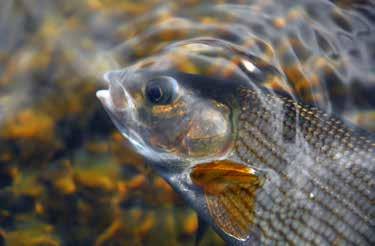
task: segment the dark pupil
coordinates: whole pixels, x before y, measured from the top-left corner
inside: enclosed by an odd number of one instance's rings
[[[175,80],[172,78],[168,77],[164,76],[166,77],[160,77],[152,79],[154,80],[149,81],[147,86],[146,87],[146,94],[148,101],[154,104],[164,105],[172,103],[176,95],[176,90],[177,86]]]
[[[158,86],[154,86],[150,88],[149,87],[148,93],[148,97],[150,100],[150,101],[155,103],[159,102],[162,97],[163,94],[161,88]]]

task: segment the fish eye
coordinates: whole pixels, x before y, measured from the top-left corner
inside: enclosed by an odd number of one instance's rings
[[[160,77],[154,78],[147,83],[145,90],[145,94],[148,101],[154,104],[164,105],[172,103],[176,98],[177,96],[178,85],[176,80],[170,77],[166,76],[162,76]]]

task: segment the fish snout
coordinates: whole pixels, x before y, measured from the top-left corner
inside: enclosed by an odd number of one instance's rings
[[[104,106],[110,108],[111,102],[110,96],[109,94],[109,90],[99,90],[96,92],[96,96]]]
[[[131,97],[122,85],[121,80],[122,77],[121,72],[115,72],[108,72],[104,74],[104,79],[108,84],[108,90],[99,90],[96,94],[99,100],[108,108],[114,111],[124,111],[132,108],[133,103]]]

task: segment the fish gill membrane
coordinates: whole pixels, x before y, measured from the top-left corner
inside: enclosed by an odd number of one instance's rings
[[[115,124],[137,151],[144,155],[159,172],[229,244],[251,244],[276,242],[316,244],[349,243],[369,246],[375,242],[374,221],[374,146],[374,122],[363,124],[362,112],[373,112],[375,103],[369,92],[375,92],[374,31],[374,6],[372,2],[308,1],[253,1],[237,3],[215,4],[211,1],[204,1],[197,4],[166,4],[147,15],[134,21],[134,28],[125,30],[134,36],[107,53],[122,69],[105,74],[110,88],[97,93]],[[206,177],[202,166],[223,168],[228,159],[244,166],[233,172],[255,175],[257,190],[248,192],[256,197],[246,201],[253,211],[244,211],[250,215],[231,215],[231,207],[219,207],[220,201],[231,195],[226,189],[219,198],[210,196],[211,186],[206,184],[200,187],[194,177]],[[181,95],[192,100],[183,100],[188,106],[176,111],[166,107],[159,107],[159,112],[175,125],[162,124],[154,118],[141,118],[139,107],[144,107],[142,96],[133,96],[128,84],[139,84],[142,94],[149,78],[141,74],[170,76],[184,89]],[[216,125],[220,121],[228,121],[225,115],[226,110],[231,110],[229,123],[221,142],[212,149],[209,141],[202,145],[200,155],[179,148],[187,143],[181,140],[189,134],[184,130],[199,123]],[[202,108],[217,103],[218,118],[206,122],[197,120],[184,110],[195,104],[199,100]],[[233,105],[221,112],[218,108],[225,108],[231,88],[246,88],[237,111]],[[214,183],[216,187],[224,186],[235,190],[239,185],[219,170],[225,183]],[[121,118],[114,105],[123,103],[115,94],[122,95],[128,118]],[[119,82],[122,92],[112,91],[113,80]],[[157,142],[179,134],[172,142],[157,145]],[[233,197],[228,201],[237,202],[237,214],[243,200]],[[240,219],[245,218],[245,226],[237,224],[234,218]],[[197,81],[201,81],[198,90],[190,90]],[[203,126],[198,126],[199,131],[206,133]],[[173,117],[180,112],[179,122]],[[226,87],[214,89],[217,84]],[[191,176],[191,171],[199,176]],[[238,233],[244,228],[246,233]]]

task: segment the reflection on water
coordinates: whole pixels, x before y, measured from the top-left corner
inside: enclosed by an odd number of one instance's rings
[[[161,178],[145,167],[142,158],[131,152],[100,106],[94,93],[102,84],[102,74],[106,71],[125,67],[135,63],[146,66],[153,60],[149,57],[163,57],[154,67],[168,66],[186,72],[212,75],[230,73],[234,67],[240,67],[255,82],[274,89],[284,90],[295,98],[318,106],[328,112],[335,112],[355,124],[375,132],[375,102],[372,96],[375,91],[375,67],[374,6],[368,1],[270,1],[200,1],[188,0],[179,2],[150,0],[141,1],[95,0],[79,1],[16,0],[0,2],[0,159],[0,245],[5,241],[12,246],[27,241],[34,245],[149,244],[193,244],[197,227],[196,216]],[[209,52],[217,63],[210,66],[202,66],[189,57],[169,55],[177,46],[192,53]],[[223,244],[214,232],[209,232],[202,244]],[[196,39],[207,40],[197,45]],[[255,70],[263,71],[256,76]]]

